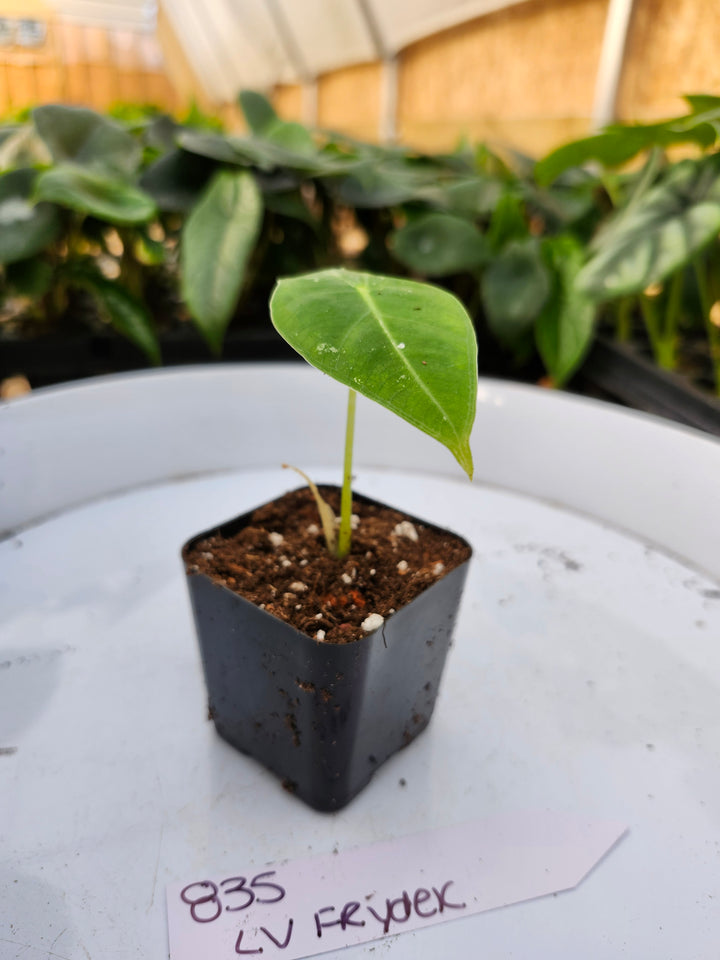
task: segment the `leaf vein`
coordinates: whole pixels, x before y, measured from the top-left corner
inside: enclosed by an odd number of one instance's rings
[[[461,444],[462,440],[454,423],[442,405],[433,395],[418,375],[402,351],[396,346],[390,333],[381,316],[376,309],[374,302],[368,290],[364,287],[347,284],[353,287],[367,305],[370,314],[376,321],[387,338],[396,354],[421,390],[442,414],[445,422],[449,425],[457,441]]]

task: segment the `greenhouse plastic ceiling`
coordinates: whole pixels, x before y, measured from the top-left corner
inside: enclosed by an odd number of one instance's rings
[[[309,82],[320,74],[347,65],[389,58],[412,42],[481,15],[519,2],[515,0],[202,0],[160,0],[159,4],[148,0],[52,0],[60,16],[89,23],[152,29],[159,6],[172,27],[188,58],[210,95],[228,101],[243,87],[266,89],[277,83]]]

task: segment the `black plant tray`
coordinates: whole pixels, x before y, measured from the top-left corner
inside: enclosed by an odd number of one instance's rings
[[[630,346],[598,337],[573,385],[585,392],[595,389],[604,397],[614,400],[632,408],[658,415],[720,437],[720,399],[716,399],[696,387],[680,374],[661,369]]]
[[[103,374],[150,368],[148,361],[138,348],[112,331],[104,332],[79,331],[69,334],[55,333],[36,338],[4,337],[0,340],[0,379],[17,374],[25,374],[34,388]],[[189,326],[161,334],[159,338],[164,366],[216,362],[244,362],[286,360],[299,360],[298,355],[276,333],[269,323],[263,326],[253,325],[228,330],[220,359],[213,356],[198,332]]]

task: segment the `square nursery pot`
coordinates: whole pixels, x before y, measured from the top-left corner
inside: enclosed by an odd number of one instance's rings
[[[220,736],[240,751],[255,758],[283,780],[283,785],[315,809],[329,811],[342,808],[365,786],[382,763],[413,740],[427,725],[432,715],[471,556],[394,613],[378,629],[351,643],[334,644],[314,639],[205,574],[186,571],[208,694],[209,713]],[[197,542],[216,533],[229,537],[250,523],[251,511],[194,537],[183,546],[183,559]],[[472,551],[465,539],[410,515],[407,520],[440,531]],[[383,505],[354,493],[355,502]]]

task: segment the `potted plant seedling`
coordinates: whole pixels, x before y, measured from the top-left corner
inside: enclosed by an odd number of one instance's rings
[[[317,809],[339,809],[355,796],[385,759],[411,741],[427,725],[433,709],[472,549],[461,537],[351,492],[355,400],[358,392],[381,404],[447,446],[470,477],[473,469],[469,438],[474,418],[477,388],[477,348],[472,322],[460,302],[444,290],[408,280],[333,269],[279,281],[271,298],[271,319],[280,333],[309,363],[349,387],[342,488],[307,486],[193,538],[182,548],[209,694],[209,711],[220,736],[282,777],[287,788]]]

